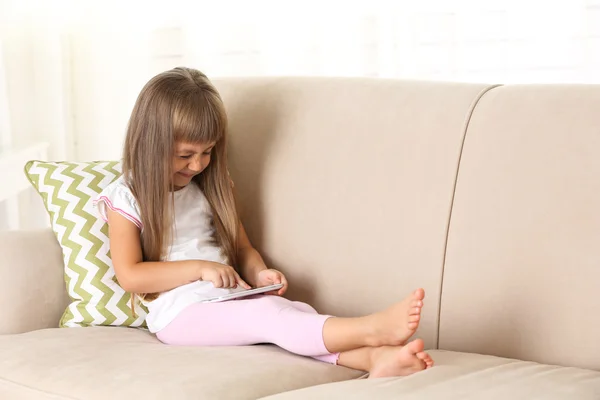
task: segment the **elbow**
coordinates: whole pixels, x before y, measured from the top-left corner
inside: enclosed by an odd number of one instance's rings
[[[117,278],[119,286],[126,292],[129,293],[139,293],[136,289],[136,285],[132,282],[126,279],[121,279]]]
[[[115,265],[115,275],[117,279],[117,282],[121,288],[125,291],[129,293],[139,293],[139,283],[135,276],[132,272],[133,268],[132,267],[118,268],[117,269]]]

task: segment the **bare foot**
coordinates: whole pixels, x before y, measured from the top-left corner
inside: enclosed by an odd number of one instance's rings
[[[429,355],[423,351],[424,347],[424,343],[421,339],[417,339],[402,347],[396,347],[386,346],[373,349],[371,357],[371,365],[369,378],[378,378],[387,377],[406,376],[433,366],[433,361]]]
[[[417,359],[418,358],[425,363],[425,369],[428,369],[434,366],[434,362],[430,355],[427,353],[423,351],[420,352],[416,354]]]
[[[400,346],[405,344],[418,328],[425,294],[423,289],[417,289],[403,300],[393,305],[387,309],[370,316],[372,320],[370,323],[374,330],[371,341],[369,340],[370,346],[377,347],[389,345],[394,346]]]

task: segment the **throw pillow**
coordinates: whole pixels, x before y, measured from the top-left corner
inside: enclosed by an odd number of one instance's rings
[[[145,327],[145,318],[147,311],[137,300],[134,313],[129,305],[131,296],[120,287],[115,275],[110,256],[107,224],[98,215],[93,204],[95,197],[110,183],[121,175],[120,163],[115,161],[77,162],[49,162],[33,160],[25,164],[25,173],[30,182],[41,196],[46,209],[50,215],[51,225],[61,247],[64,256],[66,289],[71,300],[59,323],[59,327],[78,327],[107,325],[114,326]]]

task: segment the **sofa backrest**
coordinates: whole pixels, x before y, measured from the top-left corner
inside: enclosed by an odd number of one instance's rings
[[[477,104],[468,128],[461,160],[451,220],[443,283],[439,348],[489,354],[555,364],[600,369],[600,219],[600,85],[578,85],[530,86],[524,85],[499,87],[487,92]]]
[[[10,231],[0,232],[0,305],[0,335],[22,333],[42,329],[58,327],[58,323],[68,304],[68,297],[65,284],[62,252],[55,235],[50,229],[36,230]]]
[[[457,169],[466,123],[477,100],[491,86],[472,84],[446,84],[363,79],[301,78],[229,79],[215,82],[224,99],[230,119],[230,170],[236,186],[244,223],[253,244],[260,250],[269,266],[283,270],[291,280],[290,298],[311,302],[320,312],[343,316],[363,315],[383,308],[401,299],[418,286],[425,288],[427,298],[419,334],[430,348],[436,346],[441,284],[446,236]]]

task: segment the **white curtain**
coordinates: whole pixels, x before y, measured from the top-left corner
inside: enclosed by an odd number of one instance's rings
[[[6,0],[0,2],[0,40],[3,45],[3,64],[0,68],[4,73],[8,103],[8,110],[10,121],[10,142],[12,147],[21,148],[41,140],[50,142],[52,156],[64,159],[71,144],[68,139],[72,133],[69,129],[69,120],[71,116],[69,107],[70,79],[70,61],[67,54],[69,35],[59,10],[48,7],[46,2],[37,2]]]
[[[6,73],[4,65],[4,54],[2,41],[0,41],[0,154],[8,150],[12,137],[10,126],[10,115],[8,101],[8,95],[6,77]]]
[[[182,7],[186,12],[175,11],[169,26],[165,15],[165,29],[161,32],[172,41],[181,41],[181,47],[157,47],[155,55],[164,58],[175,53],[182,55],[184,61],[195,64],[215,75],[245,75],[249,74],[377,76],[399,78],[518,83],[557,82],[600,82],[600,1],[596,0],[455,0],[385,1],[357,1],[270,1],[237,2],[223,1],[211,7]],[[202,17],[206,11],[211,18]]]
[[[14,146],[43,141],[50,143],[48,158],[78,160],[118,158],[129,113],[141,86],[155,73],[179,65],[193,66],[213,77],[231,76],[288,75],[363,76],[408,79],[506,83],[600,83],[600,0],[410,0],[319,0],[285,1],[281,0],[157,1],[0,0],[0,39],[4,45],[4,60],[0,67],[6,78],[6,97],[9,108],[0,109],[0,117],[10,116],[10,141]]]

